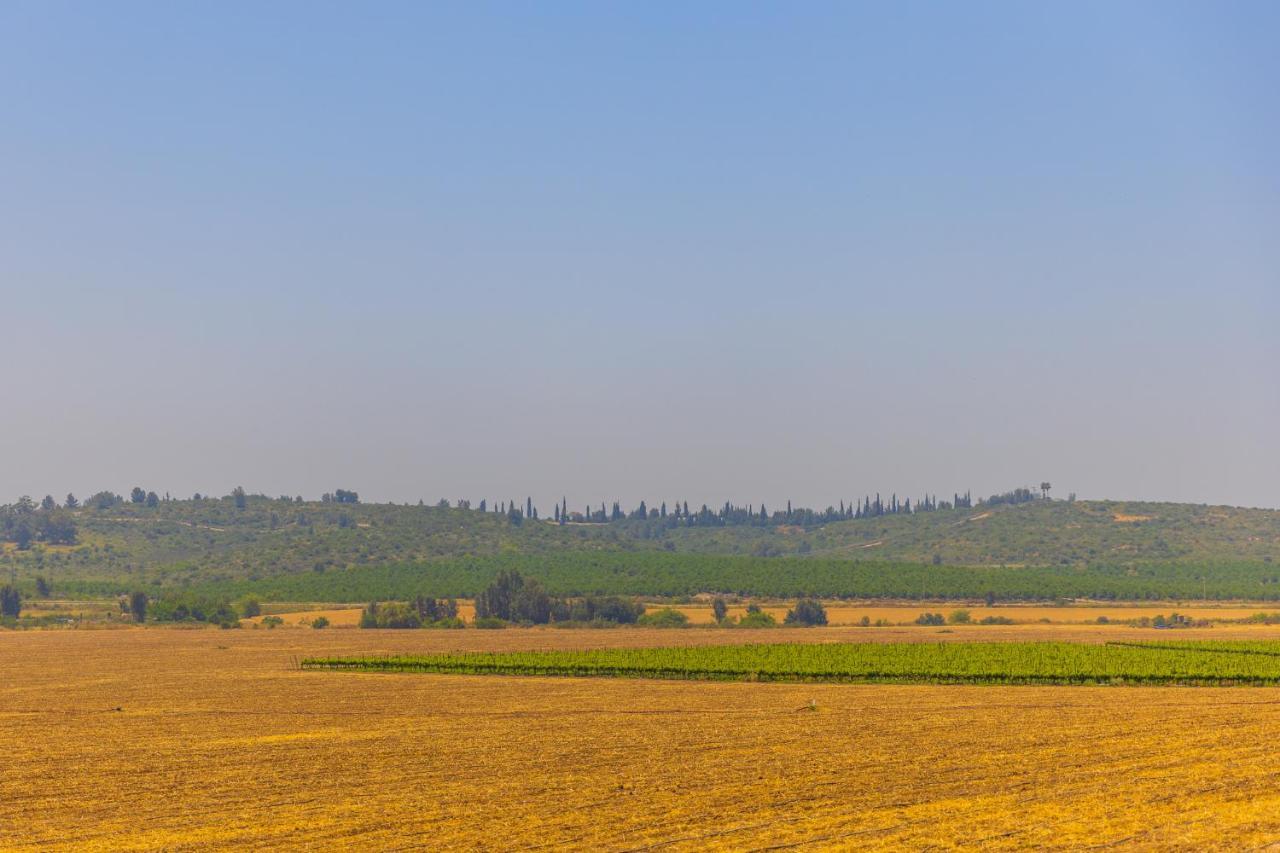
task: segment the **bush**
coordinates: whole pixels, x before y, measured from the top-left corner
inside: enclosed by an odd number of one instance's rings
[[[311,627],[314,629],[322,629],[328,627],[330,623],[327,617],[319,616],[311,622]]]
[[[284,621],[281,617],[273,615],[267,615],[261,620],[261,624],[268,629],[273,629],[278,626],[283,624]]]
[[[159,600],[143,605],[143,614],[158,622],[205,622],[227,627],[239,624],[238,614],[229,602],[225,600],[183,596],[167,596]],[[130,607],[136,621],[138,618],[137,603],[147,601],[144,593],[136,593],[130,597]]]
[[[1012,618],[1001,616],[986,616],[981,619],[979,624],[984,625],[1009,625],[1016,624]]]
[[[927,626],[940,626],[945,624],[945,620],[942,614],[928,613],[923,613],[915,620],[915,624]]]
[[[361,616],[359,627],[373,629],[415,629],[422,627],[422,620],[417,611],[410,605],[400,602],[391,602],[383,603],[373,602],[366,607]]]
[[[638,624],[651,627],[666,628],[680,628],[687,627],[689,620],[687,615],[672,608],[664,608],[652,613],[647,613],[639,617]]]
[[[638,602],[621,596],[588,596],[582,599],[568,603],[556,609],[556,621],[567,621],[584,623],[601,622],[620,624],[635,624],[644,612],[644,606]]]
[[[824,607],[818,599],[802,599],[785,615],[784,624],[806,626],[820,626],[828,624],[828,618]]]
[[[476,617],[473,622],[473,627],[480,629],[500,629],[508,627],[506,621],[497,617],[489,616]]]
[[[256,617],[261,615],[261,606],[259,601],[253,597],[246,597],[237,602],[237,608],[243,618],[249,618]]]
[[[747,628],[768,628],[776,626],[776,621],[774,617],[756,607],[755,611],[749,609],[736,623],[738,627]]]
[[[435,620],[427,623],[422,627],[429,628],[454,629],[461,629],[466,627],[465,622],[460,618],[455,616]]]
[[[969,624],[973,621],[969,610],[960,609],[953,611],[949,616],[947,621],[951,624]]]

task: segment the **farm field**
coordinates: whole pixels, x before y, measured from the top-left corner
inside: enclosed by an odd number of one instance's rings
[[[898,603],[829,601],[825,602],[829,623],[834,626],[853,625],[864,617],[874,622],[881,620],[895,625],[912,621],[923,612],[940,612],[945,615],[959,609],[968,610],[974,622],[989,617],[1004,617],[1019,623],[1046,621],[1065,624],[1095,622],[1100,616],[1115,621],[1166,616],[1174,612],[1196,619],[1223,620],[1242,620],[1261,612],[1270,612],[1278,609],[1272,602],[1241,606],[1169,602],[1137,605],[1125,604],[1109,605],[1074,604],[1067,606],[1004,604],[993,607],[953,601],[933,601]],[[671,606],[688,616],[691,624],[715,624],[711,608],[708,604]],[[761,603],[760,608],[781,622],[792,602],[774,603]],[[729,605],[729,617],[739,618],[745,613],[746,605]],[[652,610],[666,605],[649,604]]]
[[[603,677],[722,681],[1028,684],[1056,684],[1280,686],[1280,642],[1153,641],[1151,642],[1039,643],[795,643],[554,651],[528,651],[308,657],[301,661],[303,669],[368,672],[407,672],[484,675]]]
[[[1121,842],[1151,847],[1239,848],[1271,842],[1280,832],[1280,776],[1271,757],[1280,720],[1280,688],[1239,689],[780,684],[301,672],[291,666],[301,656],[668,644],[672,636],[700,644],[762,632],[705,630],[299,631],[130,630],[0,632],[0,747],[8,758],[0,782],[0,824],[6,849],[118,850],[193,847],[429,846],[438,848],[751,849],[782,845],[888,848],[968,845],[1066,848]],[[770,642],[792,636],[809,641],[900,634],[943,640],[962,634],[903,628],[770,631]],[[1172,634],[1111,626],[1022,626],[983,627],[983,636],[1092,632],[1163,639]],[[1280,636],[1271,625],[1176,631],[1178,639]]]
[[[854,626],[865,617],[873,623],[882,621],[894,626],[910,624],[923,612],[938,612],[945,615],[959,609],[968,610],[974,622],[989,617],[1004,617],[1018,623],[1082,624],[1095,623],[1100,616],[1114,622],[1169,615],[1175,612],[1193,619],[1236,621],[1246,619],[1258,613],[1277,611],[1275,604],[1266,602],[1250,605],[1224,605],[1170,602],[1138,605],[1121,604],[1107,605],[1076,604],[1065,606],[1021,605],[1013,604],[990,607],[953,602],[916,602],[900,603],[827,601],[825,605],[831,626]],[[355,604],[339,607],[322,604],[308,605],[263,605],[264,615],[274,615],[284,620],[282,627],[308,627],[317,616],[325,616],[333,627],[355,627],[359,623],[361,607]],[[710,603],[668,605],[663,602],[650,601],[645,604],[649,612],[668,607],[685,614],[693,626],[712,626],[714,621]],[[766,602],[759,606],[781,623],[793,602]],[[458,601],[460,617],[469,623],[474,617],[474,603],[464,599]],[[728,605],[728,615],[739,619],[746,611],[745,603]],[[263,616],[240,620],[248,628],[262,622]],[[96,606],[100,611],[110,602]]]

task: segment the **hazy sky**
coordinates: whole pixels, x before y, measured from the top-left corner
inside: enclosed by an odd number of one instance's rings
[[[872,3],[76,3],[0,1],[0,499],[103,489],[317,494],[341,486],[378,501],[469,497],[588,500],[830,503],[871,492],[988,492],[1050,479],[1058,494],[1280,506],[1280,3]]]

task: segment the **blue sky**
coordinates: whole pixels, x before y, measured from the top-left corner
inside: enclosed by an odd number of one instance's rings
[[[1280,473],[1277,320],[1280,316],[1280,8],[1271,3],[661,4],[15,3],[0,3],[0,265],[9,410],[0,421],[0,497],[106,489],[317,494],[341,485],[378,500],[503,499],[758,501],[824,504],[870,492],[993,491],[1047,479],[1084,497],[1151,498],[1276,506]]]

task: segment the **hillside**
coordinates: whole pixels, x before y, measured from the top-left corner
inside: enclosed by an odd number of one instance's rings
[[[831,571],[802,569],[791,562],[758,558],[796,557],[836,567],[849,564],[1056,568],[1062,570],[1176,567],[1179,575],[1199,580],[1214,565],[1252,566],[1250,585],[1271,582],[1271,565],[1280,555],[1280,511],[1179,504],[1045,501],[837,521],[808,529],[776,522],[767,526],[677,526],[668,519],[626,519],[604,524],[557,524],[459,508],[279,500],[249,496],[239,508],[232,498],[114,504],[109,507],[62,510],[76,522],[77,545],[36,545],[20,552],[12,541],[4,545],[0,568],[14,571],[26,587],[40,574],[62,589],[111,590],[222,585],[287,589],[329,598],[341,589],[384,595],[405,586],[404,571],[416,577],[436,565],[452,591],[505,565],[553,574],[559,561],[577,567],[585,555],[649,552],[660,562],[632,561],[662,568],[650,581],[597,585],[643,592],[686,591],[694,577],[703,585],[723,575],[722,589],[733,589],[733,578],[775,577],[766,585],[779,590],[812,586],[799,578],[827,577]],[[369,586],[378,571],[351,582],[352,574],[372,569],[392,572],[398,580],[382,593]],[[614,559],[595,571],[625,574],[627,562]],[[693,556],[752,557],[751,561],[706,563]],[[812,588],[836,591],[847,587],[823,581]],[[582,586],[579,567],[563,575]],[[875,591],[888,592],[899,586],[878,584]],[[1026,577],[1009,588],[1028,589]],[[685,564],[689,582],[678,579]]]
[[[679,549],[712,553],[758,553],[801,554],[834,558],[922,561],[967,565],[1082,565],[1096,562],[1261,560],[1280,559],[1280,511],[1172,503],[1036,500],[1029,503],[890,516],[835,523],[807,531],[788,527],[684,529],[673,535]]]

